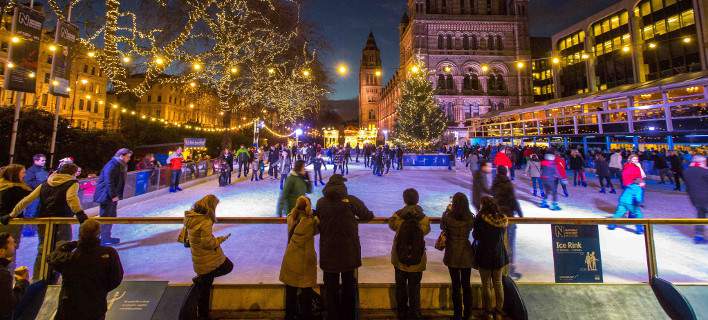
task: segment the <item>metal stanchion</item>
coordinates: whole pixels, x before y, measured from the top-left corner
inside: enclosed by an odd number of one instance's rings
[[[647,267],[649,282],[658,275],[658,271],[656,258],[656,254],[653,235],[653,225],[648,223],[644,225],[645,230],[644,234],[646,255],[647,263]]]

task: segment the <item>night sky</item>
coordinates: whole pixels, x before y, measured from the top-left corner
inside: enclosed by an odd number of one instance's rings
[[[304,16],[320,28],[320,34],[327,40],[329,48],[321,53],[323,61],[330,71],[334,80],[333,91],[329,98],[337,100],[355,98],[358,94],[358,71],[361,52],[369,32],[373,30],[379,49],[381,50],[385,77],[387,81],[398,65],[398,25],[406,4],[407,0],[308,0],[302,9]],[[531,36],[550,36],[555,32],[573,24],[611,4],[618,0],[530,0],[529,9]],[[341,61],[351,67],[349,75],[343,78],[335,75],[334,69]]]

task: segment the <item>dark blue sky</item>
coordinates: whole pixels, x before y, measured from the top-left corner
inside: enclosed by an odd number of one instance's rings
[[[362,48],[370,31],[374,32],[378,46],[381,51],[384,68],[384,76],[387,80],[398,65],[398,24],[406,4],[407,0],[307,0],[302,9],[304,17],[320,27],[320,34],[328,41],[329,48],[321,54],[323,61],[330,71],[334,81],[331,99],[349,99],[358,96],[358,71]],[[533,36],[548,36],[617,1],[618,0],[529,0],[530,29]],[[351,67],[348,77],[342,78],[334,75],[334,67],[342,61]]]

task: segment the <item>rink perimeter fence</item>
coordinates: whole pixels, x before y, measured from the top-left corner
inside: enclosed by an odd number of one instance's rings
[[[658,270],[654,234],[654,227],[664,225],[681,225],[685,226],[696,225],[708,225],[708,219],[686,218],[677,218],[671,219],[665,218],[638,219],[576,218],[560,218],[527,217],[523,218],[509,218],[509,223],[519,225],[549,225],[553,224],[576,225],[644,225],[644,244],[646,259],[647,282],[658,276]],[[14,219],[9,223],[15,225],[44,225],[44,239],[51,239],[42,244],[42,256],[47,257],[54,248],[52,246],[55,226],[63,224],[79,224],[75,218],[36,218],[32,219]],[[103,224],[122,225],[183,225],[183,217],[141,217],[119,218],[101,218],[97,217],[96,220]],[[219,217],[216,223],[222,225],[286,224],[286,218],[266,217]],[[48,265],[44,257],[39,271],[41,279],[46,279],[48,274]],[[376,218],[359,224],[387,224],[389,218]],[[440,217],[430,217],[430,222],[438,225],[441,221]]]

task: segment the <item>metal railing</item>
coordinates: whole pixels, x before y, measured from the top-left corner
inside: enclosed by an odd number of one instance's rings
[[[652,279],[658,275],[658,270],[654,237],[654,225],[708,225],[708,219],[688,218],[667,218],[633,219],[624,218],[620,219],[596,218],[565,218],[529,217],[519,218],[509,218],[509,224],[520,224],[532,225],[545,224],[598,225],[644,225],[644,244],[645,248],[648,280]],[[62,224],[79,224],[75,218],[36,218],[32,219],[14,219],[9,224],[45,225],[44,232],[44,240],[50,240],[43,243],[41,252],[43,259],[40,270],[41,279],[46,279],[48,270],[46,259],[53,248],[54,226]],[[95,218],[103,224],[124,225],[151,225],[182,224],[184,220],[180,217],[138,217],[116,218],[100,218]],[[216,223],[229,225],[262,224],[287,224],[286,218],[268,217],[219,217]],[[388,223],[388,218],[378,217],[360,224],[384,224]],[[438,225],[441,221],[441,217],[430,217],[430,222]]]

